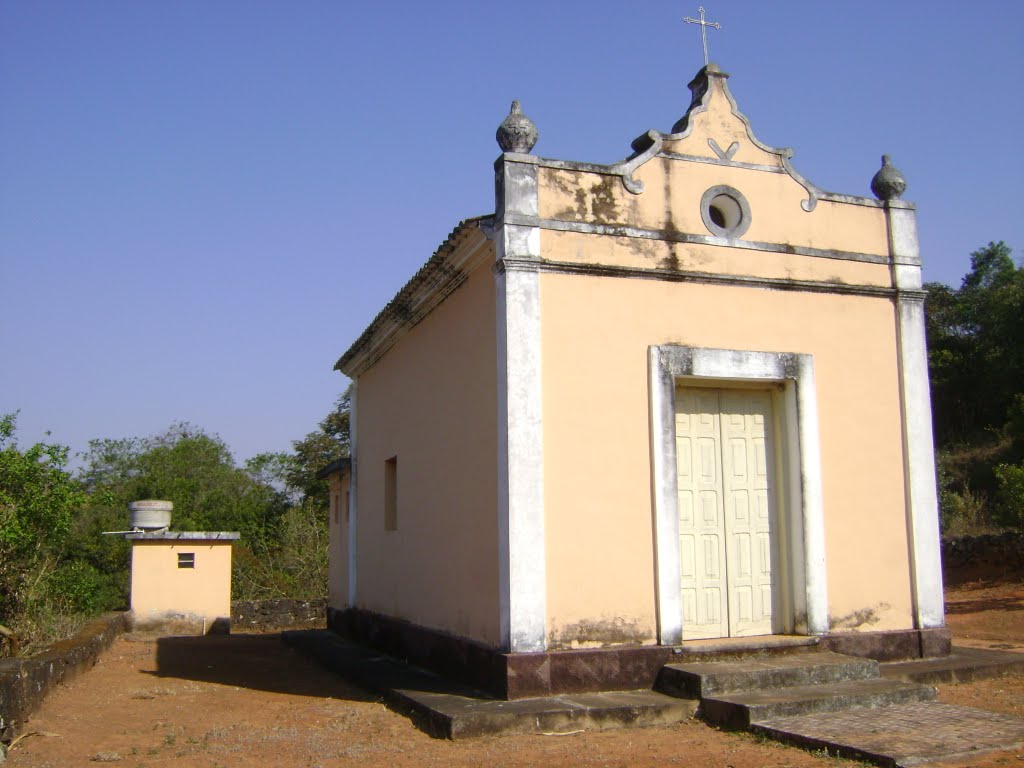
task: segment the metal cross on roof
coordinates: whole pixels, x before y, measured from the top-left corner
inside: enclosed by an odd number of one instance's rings
[[[701,5],[699,8],[700,19],[696,19],[689,17],[684,17],[684,21],[688,23],[692,23],[701,25],[702,40],[705,66],[709,63],[707,42],[706,35],[706,27],[712,27],[716,29],[721,29],[721,25],[716,22],[707,22],[704,17],[705,9]]]

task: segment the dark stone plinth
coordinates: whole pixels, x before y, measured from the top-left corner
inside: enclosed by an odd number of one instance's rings
[[[415,664],[460,682],[477,687],[501,698],[507,698],[507,681],[508,673],[505,655],[480,643],[361,609],[348,609],[343,611],[327,608],[328,628],[345,638],[385,653],[397,659]]]
[[[951,652],[951,632],[946,627],[934,629],[836,633],[823,636],[820,642],[821,648],[842,654],[871,658],[883,662],[946,656]]]
[[[605,690],[627,690],[641,688],[652,688],[660,670],[673,656],[673,649],[665,646],[644,646],[640,647],[621,647],[586,650],[553,651],[546,654],[550,659],[551,669],[551,693],[572,692],[593,692]]]
[[[528,653],[506,653],[477,642],[360,609],[339,610],[327,608],[328,627],[345,638],[484,691],[498,698],[508,700],[564,694],[653,688],[663,665],[688,659],[692,656],[708,657],[706,653],[664,646],[627,646]],[[889,661],[948,655],[951,637],[947,629],[832,634],[821,638],[792,638],[766,637],[759,646],[755,637],[739,648],[728,642],[722,644],[721,656],[792,652],[807,644],[819,644],[821,648],[844,654]]]
[[[473,641],[359,609],[339,610],[328,608],[328,627],[343,637],[481,689],[499,698],[508,700],[562,694],[652,688],[661,667],[672,657],[673,649],[661,646],[625,647],[528,653],[505,653]]]

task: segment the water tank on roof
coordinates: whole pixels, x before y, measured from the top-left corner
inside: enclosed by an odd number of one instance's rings
[[[165,529],[170,526],[173,502],[164,500],[141,500],[129,503],[130,520],[129,524],[131,528],[144,531]]]

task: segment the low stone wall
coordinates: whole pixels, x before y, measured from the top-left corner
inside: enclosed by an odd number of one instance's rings
[[[326,599],[294,600],[289,599],[246,601],[232,601],[231,628],[232,632],[267,631],[298,628],[326,628]]]
[[[9,742],[16,734],[30,714],[38,709],[47,695],[56,685],[66,682],[95,665],[100,655],[121,635],[130,629],[128,613],[108,613],[87,623],[75,637],[55,643],[39,654],[26,658],[0,659],[0,741]]]
[[[965,571],[979,569],[1010,574],[1024,571],[1024,532],[1007,532],[1001,534],[985,535],[943,540],[941,548],[943,566],[946,572]]]

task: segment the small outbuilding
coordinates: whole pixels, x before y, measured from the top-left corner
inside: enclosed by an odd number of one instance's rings
[[[887,158],[871,183],[875,197],[824,192],[793,169],[790,151],[761,143],[729,92],[726,73],[710,63],[691,81],[692,102],[670,132],[649,131],[634,141],[628,158],[609,166],[530,155],[538,132],[516,103],[498,133],[495,213],[464,220],[341,357],[336,368],[352,379],[351,460],[332,467],[329,625],[342,633],[512,698],[566,691],[648,686],[676,647],[709,640],[751,648],[809,637],[843,652],[888,659],[947,654],[920,262],[914,205],[900,199],[906,183]]]
[[[124,534],[131,545],[131,608],[133,625],[137,628],[194,634],[226,633],[230,631],[231,607],[232,544],[241,537],[238,532],[168,531],[173,504],[167,501],[147,500],[130,503],[133,531]]]

